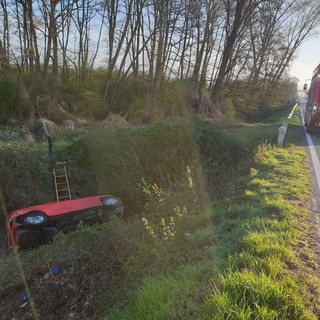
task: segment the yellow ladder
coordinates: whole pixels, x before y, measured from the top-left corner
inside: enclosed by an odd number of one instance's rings
[[[69,200],[71,199],[71,195],[68,178],[67,174],[66,163],[67,162],[56,162],[54,166],[53,167],[53,173],[55,186],[56,196],[57,201]]]

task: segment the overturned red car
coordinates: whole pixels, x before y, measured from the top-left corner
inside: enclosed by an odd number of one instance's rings
[[[6,229],[6,246],[9,250],[12,246],[17,246],[21,249],[25,249],[34,248],[48,241],[56,233],[62,231],[70,231],[75,229],[77,224],[82,221],[88,224],[92,224],[105,221],[110,215],[115,214],[119,216],[123,215],[124,207],[120,199],[111,195],[101,195],[99,196],[93,196],[71,200],[67,200],[58,202],[52,202],[29,207],[13,211],[8,216],[8,220]]]

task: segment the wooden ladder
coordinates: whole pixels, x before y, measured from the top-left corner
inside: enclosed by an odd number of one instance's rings
[[[66,167],[66,162],[56,162],[54,166],[53,167],[53,173],[55,186],[56,196],[57,201],[70,200],[71,198],[71,194],[69,184]]]

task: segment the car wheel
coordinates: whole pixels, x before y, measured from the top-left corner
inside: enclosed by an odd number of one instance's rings
[[[101,201],[104,207],[109,208],[115,208],[119,206],[120,204],[121,206],[121,202],[119,198],[111,196],[107,196],[109,197],[105,197],[101,199]]]
[[[40,212],[36,211],[25,214],[22,218],[22,223],[25,227],[30,228],[38,228],[42,227],[46,224],[48,220],[47,216],[43,213],[39,211]]]
[[[107,196],[100,199],[106,212],[110,213],[114,213],[120,216],[123,214],[123,209],[124,211],[123,205],[120,199],[116,197],[112,196]]]

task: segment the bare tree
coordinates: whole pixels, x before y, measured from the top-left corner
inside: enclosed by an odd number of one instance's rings
[[[297,50],[304,41],[314,35],[316,30],[320,24],[320,6],[315,4],[309,0],[304,0],[300,1],[293,1],[287,6],[286,10],[288,18],[284,20],[282,31],[282,40],[280,43],[281,54],[274,70],[273,71],[271,79],[271,86],[274,87],[281,78],[284,73],[293,59]]]
[[[113,73],[116,68],[119,57],[123,48],[130,25],[130,22],[133,8],[134,0],[126,0],[129,2],[123,7],[126,11],[125,14],[121,13],[120,10],[121,3],[120,0],[108,0],[106,4],[107,10],[108,32],[108,38],[109,42],[108,45],[109,49],[108,54],[107,73],[106,86],[104,97],[104,101],[107,102],[110,96],[110,87]],[[126,51],[128,55],[128,48]]]
[[[256,6],[255,0],[238,0],[235,2],[230,0],[226,0],[225,3],[226,18],[225,31],[226,36],[220,64],[218,73],[213,86],[211,90],[211,97],[214,102],[217,103],[221,97],[221,93],[223,85],[224,80],[227,75],[232,69],[234,65],[234,61],[233,58],[235,54],[234,48],[238,40],[242,38],[243,32],[251,18],[253,13]]]
[[[45,46],[46,48],[44,58],[44,74],[48,74],[49,63],[51,59],[52,62],[52,72],[57,75],[58,71],[58,28],[56,18],[56,10],[58,3],[62,0],[42,0],[46,30],[45,39]]]
[[[7,0],[0,0],[0,5],[3,11],[2,18],[2,32],[3,36],[0,40],[0,66],[4,68],[9,66],[9,53],[10,43],[9,30],[8,9],[8,5],[6,1]]]
[[[18,67],[31,73],[38,73],[43,69],[45,75],[51,72],[58,76],[60,72],[64,80],[69,79],[71,74],[76,74],[77,81],[84,82],[87,73],[95,67],[95,61],[99,60],[106,70],[105,84],[103,101],[108,105],[114,105],[125,85],[132,76],[136,80],[142,78],[149,83],[149,105],[146,114],[149,119],[157,107],[158,97],[161,92],[163,81],[167,79],[185,80],[190,79],[193,86],[193,93],[199,96],[206,90],[210,91],[212,101],[218,106],[221,98],[245,87],[259,87],[266,92],[275,87],[285,74],[301,43],[313,35],[320,22],[319,7],[310,0],[156,0],[55,0],[0,0],[1,15],[0,62],[2,67],[9,64],[9,52],[16,61]],[[108,48],[102,58],[100,47],[103,43]]]

